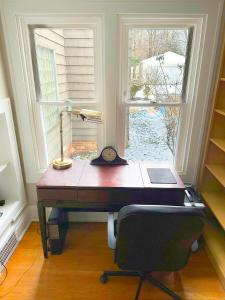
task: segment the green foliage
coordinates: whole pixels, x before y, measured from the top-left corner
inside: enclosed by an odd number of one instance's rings
[[[140,59],[135,57],[130,57],[130,65],[132,66],[136,66],[140,64]]]
[[[131,99],[133,99],[138,91],[142,89],[143,85],[144,84],[139,81],[135,80],[133,80],[132,82],[131,80],[130,93]]]

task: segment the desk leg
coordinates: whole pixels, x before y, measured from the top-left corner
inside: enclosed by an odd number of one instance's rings
[[[46,220],[46,215],[45,206],[44,206],[39,202],[37,205],[38,209],[39,221],[41,234],[42,242],[43,253],[45,258],[49,257],[48,256],[47,241],[47,237]]]

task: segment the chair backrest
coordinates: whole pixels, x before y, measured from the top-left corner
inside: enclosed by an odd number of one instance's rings
[[[116,262],[121,269],[129,270],[150,271],[177,271],[184,267],[188,261],[189,256],[191,252],[191,246],[194,241],[199,238],[203,230],[205,217],[204,212],[200,209],[192,207],[159,206],[145,205],[130,205],[122,208],[119,212],[116,230],[117,234],[117,241],[115,257]]]

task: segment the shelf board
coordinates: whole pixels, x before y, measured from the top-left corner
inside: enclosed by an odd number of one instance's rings
[[[0,173],[4,171],[7,167],[7,164],[4,164],[0,165]]]
[[[215,112],[223,116],[225,116],[225,109],[215,109]]]
[[[213,213],[224,230],[225,230],[225,193],[221,192],[202,192],[201,194],[206,203]]]
[[[225,152],[225,137],[224,139],[220,138],[210,138],[210,141],[223,151]]]
[[[223,78],[220,78],[220,81],[225,82],[225,77],[221,77]]]
[[[205,237],[207,251],[218,274],[223,284],[224,287],[225,285],[225,253],[224,248],[225,250],[225,233],[221,230],[219,230],[213,226],[209,224],[206,224],[204,234],[204,239]]]
[[[223,187],[225,187],[225,164],[206,164],[206,167],[216,179],[220,182]]]

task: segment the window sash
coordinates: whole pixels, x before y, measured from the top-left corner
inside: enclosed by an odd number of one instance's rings
[[[80,21],[80,24],[78,20],[78,22],[69,26],[64,24],[54,25],[42,25],[44,24],[38,25],[28,25],[30,45],[31,54],[33,71],[34,83],[36,95],[36,101],[42,104],[55,104],[60,105],[60,101],[63,105],[66,102],[57,99],[57,98],[50,101],[42,97],[41,92],[41,87],[40,78],[38,70],[37,53],[36,48],[37,46],[35,42],[35,29],[59,29],[57,28],[64,29],[89,29],[93,30],[93,39],[94,47],[93,45],[94,52],[93,56],[94,62],[94,80],[93,84],[95,85],[95,96],[93,99],[87,98],[77,98],[76,100],[70,99],[66,99],[75,104],[77,103],[83,106],[96,103],[101,101],[102,97],[101,87],[100,84],[102,76],[100,68],[100,62],[102,58],[101,39],[101,30],[99,20],[96,19],[93,23],[88,23]]]
[[[174,161],[176,169],[182,174],[186,174],[188,165],[190,161],[190,157],[191,154],[189,145],[191,141],[191,137],[190,132],[192,132],[193,124],[193,115],[195,111],[196,98],[194,92],[196,88],[196,76],[198,73],[197,65],[199,64],[197,60],[198,55],[201,49],[199,47],[199,38],[201,34],[201,25],[198,19],[192,18],[188,19],[184,18],[172,18],[163,17],[159,19],[152,17],[147,18],[140,15],[136,17],[122,15],[119,21],[120,36],[119,59],[119,70],[120,74],[118,83],[119,87],[119,91],[117,111],[117,139],[116,141],[118,150],[122,156],[124,155],[125,147],[125,128],[126,130],[125,113],[128,106],[168,106],[166,105],[180,106],[181,112],[177,138],[177,147],[176,156]],[[184,74],[187,78],[186,85],[186,102],[176,103],[152,103],[144,101],[128,101],[129,96],[127,91],[129,91],[128,78],[128,32],[129,28],[140,27],[147,28],[145,27],[154,28],[161,28],[190,28],[191,40],[192,48],[189,52],[188,65],[189,69],[188,74]],[[190,78],[192,79],[190,83]]]
[[[126,100],[128,101],[124,101],[124,106],[127,107],[156,107],[160,106],[171,107],[171,106],[178,107],[182,107],[186,104],[184,103],[166,103],[156,103],[149,101],[143,100],[131,101],[133,102]]]

